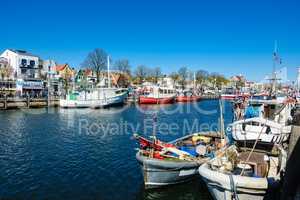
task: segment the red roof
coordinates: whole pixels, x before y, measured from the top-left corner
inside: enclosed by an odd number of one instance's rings
[[[87,69],[86,68],[85,73],[87,76],[92,76],[93,75],[93,71],[91,69]]]
[[[60,71],[64,70],[67,65],[68,64],[64,64],[62,65],[58,65],[53,67],[53,70],[56,71]]]

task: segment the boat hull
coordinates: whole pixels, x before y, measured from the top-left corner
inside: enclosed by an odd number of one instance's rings
[[[142,156],[138,153],[135,155],[138,161],[141,166],[143,174],[145,187],[148,189],[151,188],[156,188],[171,185],[182,183],[190,180],[198,175],[198,168],[203,163],[191,162],[185,162],[167,161],[155,159],[150,158]]]
[[[203,180],[206,184],[213,198],[216,200],[233,199],[234,196],[238,196],[238,200],[263,200],[266,194],[268,187],[270,187],[267,178],[245,177],[237,175],[230,175],[210,170],[207,164],[203,164],[199,169],[199,172]]]
[[[249,95],[237,95],[231,94],[233,95],[229,94],[222,94],[221,97],[221,99],[226,100],[235,100],[237,98],[249,98]]]
[[[201,97],[199,96],[177,96],[176,99],[177,102],[191,102],[200,101],[201,99]]]
[[[142,104],[170,104],[174,103],[174,97],[157,98],[152,97],[148,97],[140,96],[139,99],[139,103]]]
[[[109,107],[117,105],[121,105],[125,103],[127,97],[127,93],[125,92],[112,97],[104,98],[103,99],[91,100],[69,100],[61,99],[60,102],[60,107],[65,108],[102,108]]]

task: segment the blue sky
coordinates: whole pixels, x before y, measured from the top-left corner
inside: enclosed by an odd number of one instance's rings
[[[134,67],[140,64],[144,64],[150,67],[160,66],[165,73],[178,70],[182,66],[187,66],[192,70],[203,69],[212,72],[218,72],[229,76],[242,73],[252,80],[260,80],[272,70],[272,52],[274,48],[274,41],[278,40],[279,52],[283,61],[283,66],[288,67],[289,79],[293,80],[296,76],[296,69],[300,64],[300,21],[299,1],[253,0],[249,1],[233,0],[220,1],[215,0],[199,1],[187,0],[183,1],[167,0],[111,0],[107,1],[79,0],[75,1],[51,0],[36,1],[30,0],[22,1],[1,1],[1,12],[0,51],[9,48],[26,49],[45,58],[52,58],[61,63],[67,62],[75,67],[80,65],[89,51],[97,47],[105,49],[114,59],[128,58]]]

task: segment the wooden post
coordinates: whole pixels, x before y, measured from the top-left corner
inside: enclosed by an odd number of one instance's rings
[[[26,101],[27,101],[27,108],[30,108],[30,98],[28,94]]]
[[[7,95],[5,95],[4,98],[4,109],[7,109]]]

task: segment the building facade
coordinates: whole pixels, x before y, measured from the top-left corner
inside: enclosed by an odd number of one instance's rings
[[[6,49],[0,56],[6,59],[9,65],[12,69],[12,75],[11,79],[15,81],[16,85],[16,92],[18,95],[22,95],[26,94],[32,96],[38,96],[42,95],[42,91],[44,88],[44,83],[40,75],[41,66],[40,65],[41,59],[37,56],[30,53],[26,51],[22,50]]]

